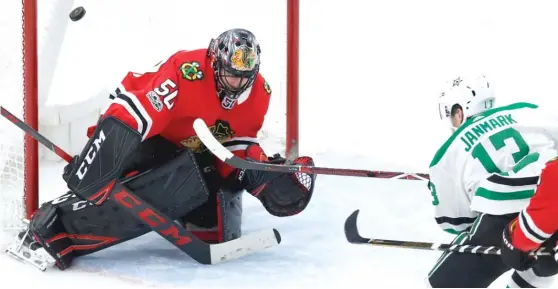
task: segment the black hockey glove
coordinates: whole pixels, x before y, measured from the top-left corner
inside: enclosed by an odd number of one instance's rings
[[[315,175],[303,173],[284,173],[267,171],[251,170],[238,170],[232,173],[227,182],[232,190],[244,189],[252,195],[259,199],[269,213],[275,216],[292,216],[304,210],[310,201],[314,187]],[[286,160],[277,154],[269,159],[258,145],[250,145],[246,150],[246,158],[253,161],[280,164],[284,164]],[[309,157],[299,157],[293,161],[294,164],[309,165],[313,165],[313,160]]]
[[[512,240],[512,236],[513,232],[517,225],[517,218],[512,221],[505,228],[503,232],[503,236],[501,248],[501,257],[504,263],[509,266],[517,270],[522,271],[529,269],[533,264],[535,260],[536,260],[534,256],[530,256],[530,252],[521,251],[520,249],[513,246]]]
[[[280,176],[283,173],[265,171],[251,170],[243,169],[238,172],[237,176],[238,176],[237,180],[242,189],[244,189],[249,192],[255,189]],[[273,157],[268,157],[260,146],[256,144],[251,144],[246,150],[246,159],[252,161],[257,162],[261,162],[277,164],[283,164],[286,160],[276,153]]]

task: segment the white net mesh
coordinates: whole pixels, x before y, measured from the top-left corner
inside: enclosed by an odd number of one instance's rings
[[[19,117],[23,117],[23,64],[22,43],[23,39],[22,16],[22,3],[14,0],[9,10],[2,7],[0,11],[0,37],[3,43],[0,47],[0,86],[2,90],[0,105]],[[23,188],[24,182],[23,157],[24,153],[23,140],[23,133],[3,117],[0,121],[0,227],[5,228],[12,228],[18,224],[18,220],[23,217]]]
[[[107,0],[89,1],[67,0],[39,0],[38,5],[37,33],[39,54],[39,131],[71,154],[78,154],[83,146],[86,127],[95,121],[90,119],[68,125],[87,113],[98,113],[91,107],[101,103],[103,107],[107,98],[106,90],[118,82],[127,71],[148,67],[178,50],[188,50],[208,47],[210,39],[231,28],[245,28],[254,32],[262,47],[262,73],[272,88],[273,94],[269,112],[261,134],[265,151],[271,154],[277,152],[284,153],[285,120],[286,26],[286,0],[271,0],[262,5],[260,0],[242,0],[238,1],[220,0],[203,1],[185,0]],[[23,118],[22,2],[15,1],[0,1],[0,86],[2,90],[0,104],[19,117]],[[13,227],[24,214],[23,203],[24,171],[23,154],[23,133],[7,120],[0,118],[0,224],[2,228]],[[66,192],[64,186],[58,182],[55,187],[49,183],[53,177],[40,175],[41,201],[48,200]],[[68,13],[77,6],[84,6],[87,12],[82,20],[75,22],[69,20]],[[56,171],[56,179],[60,178],[60,172]],[[51,154],[47,154],[52,159],[57,159]],[[76,145],[76,135],[79,139]]]

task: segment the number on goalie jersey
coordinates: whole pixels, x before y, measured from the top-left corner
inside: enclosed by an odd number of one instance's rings
[[[156,66],[153,72],[129,72],[111,96],[112,102],[103,116],[114,116],[140,132],[143,140],[159,135],[179,146],[183,146],[197,152],[206,150],[193,130],[193,123],[196,118],[203,118],[216,138],[222,142],[227,141],[224,145],[240,157],[245,157],[244,152],[248,145],[258,142],[257,135],[262,126],[269,104],[271,92],[267,83],[258,71],[259,64],[251,71],[243,71],[246,75],[234,78],[248,86],[238,90],[227,89],[225,83],[234,77],[226,72],[218,72],[218,76],[214,78],[216,64],[214,56],[209,57],[207,49],[189,51],[179,51],[164,62]],[[218,168],[223,176],[227,176],[233,169],[218,162]],[[89,135],[94,131],[95,127],[91,127],[88,131]],[[211,51],[211,56],[219,53]],[[260,60],[254,59],[256,64]],[[248,76],[249,72],[254,74]]]
[[[438,151],[430,165],[430,179],[429,187],[433,195],[437,222],[444,230],[451,232],[460,232],[472,225],[479,212],[494,215],[501,215],[518,212],[527,205],[534,192],[540,173],[546,162],[557,155],[558,120],[545,115],[538,106],[528,103],[517,103],[488,110],[470,118],[457,129]]]

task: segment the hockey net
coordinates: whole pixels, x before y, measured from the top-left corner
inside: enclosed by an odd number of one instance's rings
[[[253,31],[259,39],[262,49],[262,73],[271,86],[273,93],[270,109],[260,136],[267,153],[285,152],[287,127],[287,49],[294,40],[287,41],[287,12],[297,8],[298,0],[272,0],[264,8],[260,0],[242,0],[238,1],[218,0],[204,1],[182,0],[139,0],[97,1],[85,3],[87,12],[84,18],[76,22],[70,21],[68,16],[71,10],[79,5],[81,1],[53,0],[24,0],[20,1],[3,1],[0,5],[0,36],[4,43],[0,47],[0,84],[3,89],[0,105],[27,122],[37,118],[39,131],[70,154],[78,154],[86,141],[85,128],[92,123],[106,104],[107,91],[128,71],[138,70],[150,66],[179,49],[206,48],[210,40],[226,29],[241,27]],[[63,162],[39,144],[38,149],[26,147],[24,133],[2,117],[0,123],[0,226],[3,230],[22,226],[21,219],[27,217],[35,210],[39,200],[43,202],[65,193],[65,185],[59,181],[53,183],[51,179],[60,179]],[[55,174],[43,175],[43,164],[56,162]],[[34,83],[23,76],[25,72],[38,74],[38,83]],[[34,41],[38,42],[36,52],[24,53]],[[28,56],[37,55],[38,67],[34,67]],[[36,171],[40,172],[38,178],[33,177]],[[38,22],[33,21],[35,12]],[[296,72],[289,77],[297,77]]]
[[[32,197],[37,194],[33,192],[25,193],[25,147],[24,134],[4,119],[0,123],[0,227],[7,228],[16,227],[20,224],[19,220],[25,217],[25,207],[24,203],[26,194]],[[19,117],[23,117],[26,106],[25,94],[29,95],[34,92],[25,89],[24,78],[24,47],[25,49],[23,3],[17,3],[18,9],[0,9],[1,38],[5,44],[0,47],[0,87],[4,88],[0,105]],[[34,85],[28,83],[30,87]]]

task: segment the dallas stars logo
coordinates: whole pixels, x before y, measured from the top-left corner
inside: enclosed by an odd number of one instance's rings
[[[459,85],[462,81],[459,76],[458,78],[453,80],[452,88],[453,87],[459,86]]]

